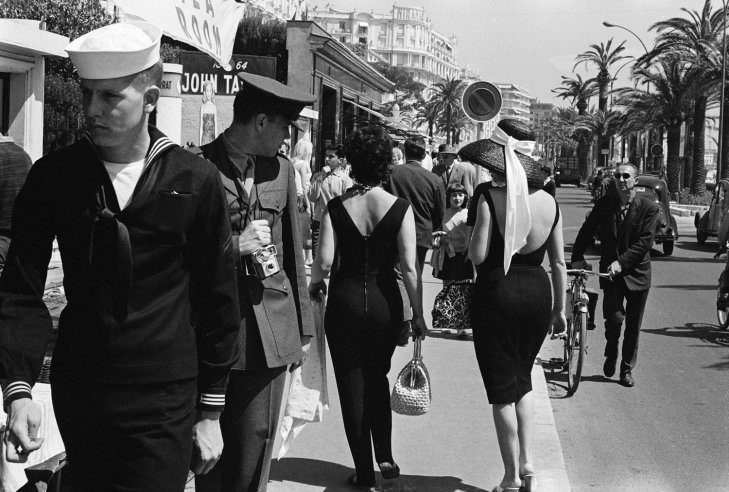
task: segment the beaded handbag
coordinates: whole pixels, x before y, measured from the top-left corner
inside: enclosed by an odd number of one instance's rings
[[[416,416],[424,414],[428,412],[431,401],[431,387],[429,375],[427,369],[422,360],[421,345],[421,340],[419,337],[414,344],[414,352],[413,357],[399,373],[391,394],[391,410],[399,414]]]

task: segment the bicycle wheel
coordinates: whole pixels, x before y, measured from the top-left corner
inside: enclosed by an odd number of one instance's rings
[[[580,381],[585,351],[587,313],[581,312],[573,314],[573,323],[568,338],[569,351],[566,355],[567,369],[568,396],[574,394],[576,391]]]

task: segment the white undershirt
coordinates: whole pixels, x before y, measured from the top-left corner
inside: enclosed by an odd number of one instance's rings
[[[128,204],[138,181],[144,168],[145,159],[128,163],[118,163],[102,161],[108,173],[114,188],[120,208],[124,209]]]

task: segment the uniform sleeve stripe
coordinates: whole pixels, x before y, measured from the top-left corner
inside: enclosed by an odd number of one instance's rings
[[[31,386],[27,382],[21,381],[16,381],[6,386],[3,391],[3,395],[6,399],[16,394],[21,393],[31,393]]]
[[[225,404],[225,394],[211,394],[203,393],[200,397],[200,403],[208,405],[214,405],[216,406]]]

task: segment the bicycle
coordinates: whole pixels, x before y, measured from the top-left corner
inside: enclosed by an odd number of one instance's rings
[[[582,369],[587,347],[586,340],[586,332],[588,324],[588,306],[590,301],[586,286],[588,276],[612,279],[611,274],[594,272],[586,269],[566,269],[567,275],[574,277],[570,284],[568,292],[572,303],[571,317],[567,321],[567,326],[564,336],[564,357],[562,363],[567,372],[568,397],[573,395],[576,391],[580,381]]]
[[[729,327],[729,256],[725,268],[720,275],[718,282],[717,298],[716,303],[718,324],[721,330],[727,330]],[[717,252],[714,256],[714,260],[718,258],[727,251],[729,243],[725,243]]]

